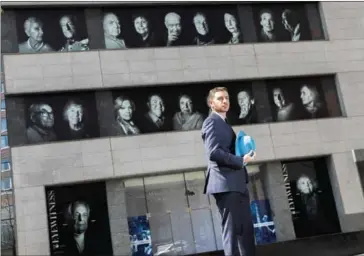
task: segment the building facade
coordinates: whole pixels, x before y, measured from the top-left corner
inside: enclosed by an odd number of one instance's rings
[[[205,179],[206,161],[200,131],[203,120],[209,113],[206,98],[209,89],[218,86],[228,87],[231,100],[231,110],[228,117],[235,131],[243,130],[255,138],[257,145],[257,159],[248,169],[250,179],[251,207],[257,246],[275,244],[306,238],[364,230],[364,202],[360,163],[364,139],[361,131],[364,126],[364,35],[362,15],[364,4],[360,2],[309,2],[283,3],[222,4],[187,4],[121,5],[109,4],[28,6],[9,4],[2,7],[2,44],[7,133],[2,136],[2,146],[9,141],[8,160],[1,163],[11,171],[9,186],[14,189],[16,245],[18,255],[67,255],[82,251],[87,254],[110,255],[192,255],[222,250],[221,233],[218,214],[214,200],[202,193]]]

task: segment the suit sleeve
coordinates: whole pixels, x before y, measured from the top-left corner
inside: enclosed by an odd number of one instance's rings
[[[240,157],[225,151],[221,147],[216,132],[214,125],[214,120],[209,118],[204,122],[203,129],[203,133],[202,135],[209,160],[216,162],[219,166],[223,166],[233,168],[231,169],[241,170],[243,166],[243,161],[242,157]]]

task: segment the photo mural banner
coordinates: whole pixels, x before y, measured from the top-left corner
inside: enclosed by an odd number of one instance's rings
[[[103,182],[94,183],[52,187],[46,188],[46,198],[48,218],[49,233],[50,249],[51,255],[62,255],[66,256],[71,255],[112,255],[113,252],[111,240],[109,219],[105,183]]]
[[[92,49],[122,49],[146,47],[168,47],[193,45],[234,44],[258,42],[281,42],[313,40],[324,40],[321,18],[316,3],[285,3],[229,4],[216,4],[150,5],[140,5],[136,6],[124,5],[113,5],[96,8],[81,8],[77,7],[67,8],[26,8],[18,9],[4,8],[4,13],[2,19],[2,30],[3,52],[36,53],[44,52],[85,51]]]
[[[330,179],[325,161],[322,157],[317,159],[298,161],[282,162],[282,172],[287,174],[286,185],[287,195],[294,203],[290,205],[295,232],[297,238],[301,238],[341,232],[340,226],[334,200]]]
[[[8,125],[9,141],[10,145],[17,145],[34,144],[112,136],[131,136],[150,133],[186,131],[201,129],[204,119],[209,115],[207,96],[210,89],[217,86],[223,86],[227,88],[230,96],[230,110],[227,115],[230,125],[247,125],[263,123],[301,120],[342,116],[334,79],[331,75],[324,77],[292,78],[257,81],[240,81],[151,87],[126,88],[109,91],[56,93],[48,94],[13,96],[7,97]]]

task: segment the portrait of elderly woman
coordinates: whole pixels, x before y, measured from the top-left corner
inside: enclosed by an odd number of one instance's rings
[[[19,44],[19,53],[31,53],[46,52],[50,52],[54,51],[50,45],[45,42],[44,41],[43,37],[44,33],[43,28],[43,22],[39,19],[35,17],[28,17],[24,22],[24,33],[27,35],[28,39],[24,42]]]
[[[301,86],[300,91],[300,96],[302,104],[304,108],[304,111],[303,118],[319,118],[326,117],[327,115],[326,108],[323,101],[322,100],[318,91],[317,87],[309,84],[305,84]]]
[[[227,30],[231,35],[229,41],[226,43],[231,44],[236,44],[241,43],[243,42],[242,35],[239,29],[238,22],[236,18],[233,14],[229,13],[225,13],[224,16],[224,23]]]
[[[156,40],[154,32],[152,30],[151,25],[146,15],[136,14],[132,16],[133,22],[133,23],[136,34],[136,38],[135,43],[134,42],[135,47],[146,47],[155,46],[156,44]]]
[[[125,96],[118,96],[114,101],[115,120],[116,122],[115,126],[116,130],[116,135],[122,136],[123,135],[133,135],[140,134],[140,130],[135,123],[133,117],[134,119],[133,114],[135,113],[136,107],[135,109],[135,104],[129,97]]]
[[[201,113],[195,111],[191,97],[185,94],[179,96],[178,102],[180,111],[176,113],[173,117],[173,129],[175,130],[179,130],[183,131],[201,129],[204,119]]]
[[[76,100],[69,100],[65,105],[63,109],[63,119],[66,123],[66,129],[62,130],[62,135],[66,137],[64,138],[71,139],[79,139],[86,138],[90,137],[86,130],[85,123],[85,109],[83,105],[80,101]]]
[[[211,32],[210,26],[207,17],[204,13],[200,12],[198,12],[194,15],[193,19],[193,23],[196,30],[196,33],[194,39],[193,38],[193,43],[197,45],[208,45],[216,43]]]
[[[35,103],[30,106],[28,110],[29,118],[30,123],[26,131],[26,135],[27,137],[28,143],[37,143],[55,141],[57,140],[57,136],[54,130],[54,123],[55,121],[53,109],[50,105],[42,102],[38,103]]]

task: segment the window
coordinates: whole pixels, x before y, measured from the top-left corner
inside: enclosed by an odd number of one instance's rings
[[[1,132],[3,132],[7,130],[7,122],[6,118],[2,118],[1,121]]]
[[[10,249],[14,247],[15,246],[14,235],[14,219],[9,219],[11,220],[2,220],[1,223],[1,245],[2,249]]]
[[[8,178],[3,178],[1,181],[1,191],[3,192],[8,191],[12,189],[12,182],[11,177],[6,177]]]
[[[9,147],[8,146],[8,136],[1,136],[1,148]]]
[[[1,172],[11,171],[9,170],[11,170],[11,166],[10,162],[9,162],[5,161],[7,162],[2,162],[1,165]]]
[[[4,99],[1,99],[1,109],[4,110],[6,109],[6,104]]]
[[[151,247],[154,254],[166,253],[162,255],[194,255],[211,251],[222,250],[222,243],[220,217],[214,199],[203,194],[205,179],[205,171],[195,171],[182,173],[124,180],[129,229],[131,240],[131,245],[137,255],[139,250],[144,250]],[[276,242],[275,227],[265,187],[264,176],[260,173],[260,166],[248,166],[248,172],[251,180],[249,189],[251,194],[251,205],[256,241],[257,245]]]

